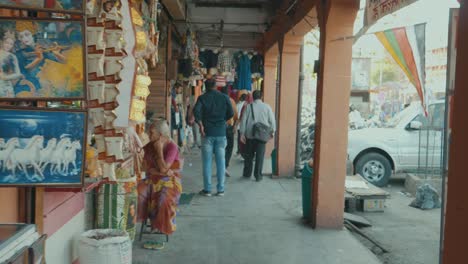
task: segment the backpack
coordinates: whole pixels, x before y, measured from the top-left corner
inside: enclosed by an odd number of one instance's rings
[[[267,143],[272,137],[272,128],[267,125],[263,123],[259,122],[255,122],[255,116],[253,106],[253,104],[251,104],[251,110],[252,116],[254,123],[252,130],[253,134],[253,138],[264,143]]]

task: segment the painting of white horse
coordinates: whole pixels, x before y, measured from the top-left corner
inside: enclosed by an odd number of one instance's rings
[[[45,186],[68,186],[81,185],[83,181],[85,132],[87,117],[85,111],[70,111],[44,110],[0,109],[0,156],[0,186],[40,185]]]

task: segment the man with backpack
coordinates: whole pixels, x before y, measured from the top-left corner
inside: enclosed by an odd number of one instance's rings
[[[273,138],[276,128],[276,123],[274,114],[270,106],[262,101],[262,95],[261,91],[254,91],[253,96],[254,102],[246,107],[245,111],[243,114],[240,126],[241,142],[246,144],[243,176],[247,178],[251,177],[253,170],[257,183],[263,179],[262,171],[265,153],[266,143]],[[253,161],[255,155],[255,169],[253,169]]]

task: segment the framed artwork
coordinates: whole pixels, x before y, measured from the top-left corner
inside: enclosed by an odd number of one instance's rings
[[[0,0],[0,8],[21,9],[31,10],[36,11],[44,11],[66,13],[77,13],[79,14],[84,12],[84,7],[83,0]]]
[[[0,186],[69,186],[81,186],[83,182],[84,170],[84,150],[86,142],[86,133],[87,115],[85,111],[39,109],[3,108],[0,111],[0,157]]]
[[[78,20],[56,20],[0,19],[0,100],[86,100],[86,78],[84,28],[83,22]]]

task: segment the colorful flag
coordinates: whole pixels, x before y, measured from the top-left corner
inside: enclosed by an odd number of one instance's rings
[[[376,36],[390,54],[395,61],[400,67],[413,85],[415,86],[424,108],[426,111],[427,94],[424,87],[425,77],[425,38],[426,24],[418,24],[418,25],[402,28],[397,28],[375,33]]]

